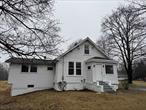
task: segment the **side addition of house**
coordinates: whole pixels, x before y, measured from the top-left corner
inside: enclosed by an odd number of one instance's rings
[[[99,48],[96,45],[91,39],[87,38],[68,50],[60,56],[53,60],[32,59],[20,58],[10,58],[5,62],[10,63],[9,75],[8,82],[12,85],[11,94],[13,96],[14,96],[34,91],[40,90],[49,89],[53,88],[58,91],[67,90],[80,90],[87,89],[92,90],[98,92],[112,91],[116,91],[118,88],[117,64],[117,62],[111,59]]]

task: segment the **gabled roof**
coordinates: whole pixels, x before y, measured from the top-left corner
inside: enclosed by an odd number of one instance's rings
[[[54,65],[55,63],[55,61],[53,60],[49,60],[39,59],[31,58],[33,59],[25,58],[17,58],[14,57],[10,58],[4,62],[16,64],[29,64],[42,65]]]
[[[107,58],[109,58],[108,55],[105,54],[102,49],[95,44],[91,39],[87,37],[88,38],[86,38],[76,45],[68,50],[58,57],[56,58],[57,60],[61,58],[70,52],[75,49],[82,44],[87,41],[89,41],[99,52]]]
[[[92,46],[93,45],[104,57],[105,55],[105,59],[111,59],[103,52],[104,51],[100,49],[91,39],[87,37],[87,38],[83,40],[79,43],[65,52],[54,60],[49,60],[39,59],[31,58],[33,59],[25,58],[16,58],[14,57],[10,58],[4,62],[18,64],[33,64],[40,65],[38,64],[43,65],[54,65],[56,62],[58,60],[70,52],[75,49],[79,46],[83,44],[84,42],[89,41],[89,44],[90,42]]]

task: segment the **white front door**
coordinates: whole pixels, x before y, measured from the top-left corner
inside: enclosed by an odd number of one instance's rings
[[[95,64],[93,67],[93,81],[102,81],[103,80],[102,71],[102,65],[100,64]]]

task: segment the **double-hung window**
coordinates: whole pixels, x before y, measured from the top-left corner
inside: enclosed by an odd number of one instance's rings
[[[37,72],[37,66],[35,65],[31,65],[30,72]]]
[[[73,63],[75,62],[69,62],[68,65],[68,75],[81,75],[81,62],[77,62]],[[75,64],[75,67],[74,65]]]
[[[81,62],[76,62],[76,75],[81,75]]]
[[[28,72],[29,70],[29,66],[27,65],[22,65],[21,68],[21,72]]]
[[[85,54],[89,54],[89,45],[85,44],[84,47],[84,52]]]
[[[68,74],[70,75],[74,75],[74,62],[69,62],[68,66],[69,70],[68,68]]]

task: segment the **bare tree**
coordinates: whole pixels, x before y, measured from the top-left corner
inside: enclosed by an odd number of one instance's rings
[[[68,49],[70,49],[77,45],[78,44],[83,40],[81,39],[79,39],[71,43],[68,47]]]
[[[109,39],[108,41],[108,37],[102,36],[97,40],[96,44],[110,57],[111,57],[113,56],[112,52],[113,48],[110,46],[113,46],[109,43],[111,43]],[[110,44],[110,45],[109,46],[109,44]]]
[[[58,48],[57,47],[62,41],[61,37],[58,34],[58,33],[60,29],[57,25],[58,23],[53,19],[52,14],[53,1],[51,0],[0,0],[0,50],[3,52],[7,53],[12,56],[34,56],[32,55],[42,56],[46,54],[46,53],[50,55],[54,55],[58,52]]]
[[[141,14],[137,11],[134,11],[132,10],[136,8],[132,6],[128,6],[126,7],[121,7],[114,11],[112,15],[105,18],[102,24],[102,26],[103,34],[108,37],[108,40],[110,40],[113,50],[113,53],[119,57],[120,58],[121,58],[124,64],[124,66],[128,76],[128,82],[131,83],[132,83],[132,72],[133,74],[132,65],[134,60],[145,54],[143,50],[143,49],[146,45],[145,39],[146,37],[146,30],[145,32],[146,27],[145,18],[139,15]]]
[[[134,6],[135,4],[135,11],[137,11],[141,14],[146,14],[146,4],[145,0],[129,0]]]

